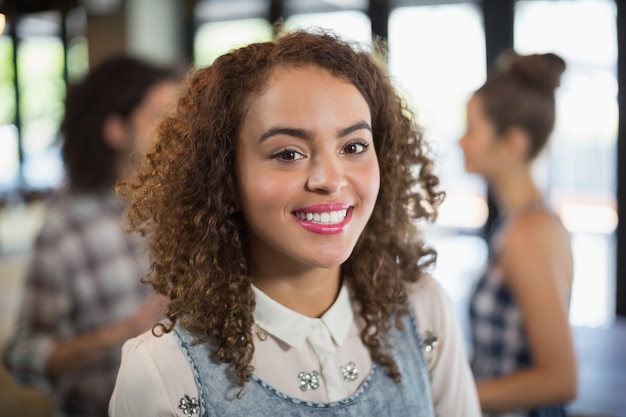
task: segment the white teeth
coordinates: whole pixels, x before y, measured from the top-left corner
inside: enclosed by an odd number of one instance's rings
[[[329,212],[311,213],[295,212],[295,215],[299,218],[306,221],[325,224],[334,224],[339,223],[344,220],[347,214],[347,209],[342,210],[334,211]]]

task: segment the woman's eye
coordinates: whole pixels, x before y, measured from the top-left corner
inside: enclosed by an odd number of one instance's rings
[[[284,161],[292,161],[302,159],[305,157],[299,152],[291,149],[284,149],[272,155],[273,158],[278,159]]]
[[[343,152],[343,153],[350,154],[358,154],[364,152],[369,146],[369,144],[360,142],[352,142],[354,143],[350,143],[344,147]]]

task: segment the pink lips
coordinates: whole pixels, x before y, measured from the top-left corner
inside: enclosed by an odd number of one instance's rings
[[[352,215],[351,205],[342,203],[334,203],[330,204],[323,204],[311,206],[297,210],[300,213],[317,213],[347,210],[346,216],[340,223],[330,224],[313,222],[304,220],[298,217],[294,214],[295,219],[302,227],[311,232],[319,234],[337,234],[342,232],[350,222]]]

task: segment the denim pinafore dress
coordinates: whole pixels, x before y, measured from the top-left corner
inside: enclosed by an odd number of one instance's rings
[[[211,355],[207,344],[193,344],[193,337],[180,327],[176,326],[173,333],[192,369],[198,389],[201,417],[226,417],[243,416],[247,417],[288,416],[326,417],[330,416],[353,417],[383,416],[404,417],[435,417],[428,370],[416,323],[410,308],[411,312],[402,318],[403,330],[393,329],[391,339],[393,346],[392,354],[402,375],[402,382],[397,384],[385,374],[384,369],[374,364],[369,374],[355,393],[342,400],[329,403],[317,403],[291,397],[277,390],[253,374],[250,381],[245,385],[245,392],[242,398],[237,398],[238,387],[235,380],[232,366],[218,361]]]

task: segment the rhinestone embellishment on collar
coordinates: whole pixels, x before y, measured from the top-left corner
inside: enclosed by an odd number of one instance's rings
[[[358,376],[358,370],[353,362],[349,362],[346,366],[340,368],[342,376],[344,381],[349,382],[356,380]]]
[[[433,334],[433,333],[429,331],[425,331],[422,336],[422,339],[421,344],[423,347],[425,352],[431,352],[433,349],[437,347],[438,343],[438,337]]]
[[[199,401],[196,397],[190,398],[187,394],[181,398],[178,407],[180,409],[183,411],[184,415],[188,416],[194,414],[199,414],[200,409],[200,405]]]
[[[307,372],[299,372],[298,376],[300,380],[300,388],[302,391],[313,390],[317,389],[319,386],[319,374],[316,370],[309,373]]]

